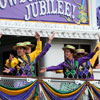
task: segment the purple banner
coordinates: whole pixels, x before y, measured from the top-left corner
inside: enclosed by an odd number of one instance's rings
[[[96,0],[96,5],[97,17],[97,25],[100,30],[100,0]]]
[[[88,12],[89,14],[88,7],[88,0],[0,0],[0,19],[8,19],[17,20],[34,21],[51,22],[64,23],[81,24],[89,24],[89,19]]]

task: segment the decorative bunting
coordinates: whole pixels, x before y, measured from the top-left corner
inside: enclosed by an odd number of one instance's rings
[[[84,82],[80,87],[80,85],[74,90],[68,91],[64,91],[58,90],[54,88],[46,82],[45,81],[41,81],[38,85],[38,81],[33,81],[35,82],[32,82],[23,87],[17,88],[10,88],[4,85],[0,85],[0,100],[32,100],[30,99],[37,100],[41,100],[41,98],[44,98],[48,100],[79,100],[83,94],[87,87],[91,90],[88,92],[91,92],[90,98],[93,99],[93,98],[97,100],[99,100],[100,96],[100,88],[99,88],[92,84],[88,82],[88,85],[87,82]],[[41,86],[40,92],[39,94],[39,89],[37,88],[40,88]],[[42,96],[39,96],[40,95]]]

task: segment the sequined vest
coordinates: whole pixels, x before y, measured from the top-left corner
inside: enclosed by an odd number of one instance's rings
[[[81,65],[79,66],[78,71],[78,75],[79,79],[93,79],[94,78],[93,73],[93,71],[91,65],[89,61],[88,61],[86,62],[85,62]]]
[[[34,62],[32,62],[31,64],[29,55],[26,54],[27,60],[26,62],[23,58],[17,56],[16,58],[17,58],[19,62],[17,66],[15,67],[16,69],[16,75],[19,76],[33,76],[34,78],[35,74],[35,59]],[[27,63],[27,61],[28,61],[28,62]]]
[[[69,66],[63,66],[63,68],[64,78],[78,78],[77,72],[78,68],[78,64],[79,66],[78,61],[75,61],[74,59],[73,64],[72,66],[68,61],[63,62]]]

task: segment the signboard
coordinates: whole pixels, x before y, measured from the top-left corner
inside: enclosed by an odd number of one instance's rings
[[[0,19],[16,20],[29,21],[35,21],[35,22],[37,21],[42,22],[65,23],[76,24],[80,24],[89,25],[89,5],[88,0],[0,0]]]

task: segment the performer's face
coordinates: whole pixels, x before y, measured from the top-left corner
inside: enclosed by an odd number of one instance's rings
[[[28,47],[30,48],[26,50],[26,53],[29,53],[27,54],[31,53],[31,47]]]
[[[26,51],[27,50],[22,47],[18,47],[17,50],[17,55],[20,56],[24,56]]]
[[[73,59],[73,53],[70,53],[72,52],[68,49],[67,48],[64,52],[65,60],[67,58],[71,58],[72,57]]]

